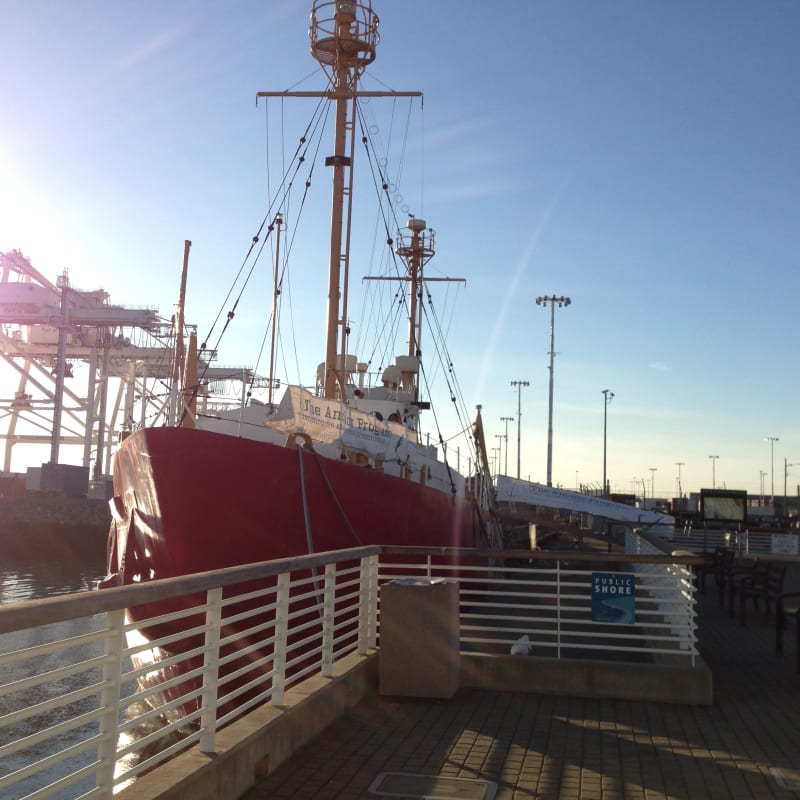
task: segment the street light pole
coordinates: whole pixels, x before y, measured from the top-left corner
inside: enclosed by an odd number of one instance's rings
[[[517,387],[518,395],[518,407],[517,418],[518,428],[517,445],[518,449],[517,456],[517,479],[520,479],[520,467],[521,445],[521,389],[530,385],[527,380],[512,380],[510,383],[511,387]]]
[[[775,500],[774,489],[774,443],[780,439],[775,436],[769,436],[764,439],[770,442],[771,450],[771,496],[773,508],[774,509]]]
[[[606,470],[607,458],[607,411],[608,405],[616,394],[605,388],[601,393],[604,395],[604,421],[603,444],[603,497],[607,497],[608,493]]]
[[[552,486],[552,453],[553,423],[553,396],[554,362],[554,312],[557,304],[559,308],[571,305],[571,300],[568,296],[538,296],[535,301],[537,305],[544,306],[550,305],[550,336],[549,389],[547,459],[547,471],[546,480],[547,486]]]
[[[784,498],[786,501],[788,488],[787,486],[788,478],[788,468],[793,466],[797,466],[799,462],[788,463],[788,459],[784,458]]]
[[[501,417],[500,420],[501,422],[505,422],[505,432],[504,436],[505,442],[505,464],[504,471],[505,475],[508,475],[508,423],[514,421],[514,417]]]
[[[715,466],[716,460],[720,457],[717,455],[709,455],[709,458],[712,459],[712,489],[716,489],[715,478]]]
[[[495,434],[495,436],[498,440],[499,447],[498,448],[498,460],[497,473],[499,474],[502,467],[502,456],[503,434]]]

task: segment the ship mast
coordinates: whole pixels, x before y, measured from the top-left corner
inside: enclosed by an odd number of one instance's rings
[[[407,228],[411,233],[410,241],[399,231],[398,236],[399,243],[396,252],[403,260],[407,267],[409,284],[409,331],[408,356],[421,356],[422,305],[419,301],[422,290],[423,276],[423,266],[435,255],[434,244],[434,232],[429,229],[426,237],[425,233],[427,226],[425,220],[413,217],[409,217]]]
[[[421,92],[358,91],[358,82],[367,65],[374,61],[379,37],[378,31],[379,19],[372,9],[371,0],[360,2],[343,2],[339,0],[317,0],[313,3],[309,33],[312,54],[327,73],[331,88],[325,91],[258,92],[257,97],[323,97],[335,102],[335,126],[333,155],[326,157],[325,164],[333,168],[333,178],[325,362],[324,395],[329,398],[337,397],[344,376],[337,376],[337,371],[344,366],[347,344],[347,293],[348,289],[353,176],[352,167],[355,143],[354,133],[357,99],[364,97],[419,97]]]
[[[355,113],[358,81],[366,66],[374,60],[379,37],[377,32],[379,21],[368,0],[367,4],[344,2],[316,2],[312,9],[310,33],[312,53],[319,63],[330,70],[329,76],[336,99],[335,118],[334,154],[326,158],[326,165],[333,168],[333,179],[325,363],[324,396],[330,398],[335,397],[337,382],[336,370],[344,366],[347,344],[346,328],[350,233],[351,228]]]

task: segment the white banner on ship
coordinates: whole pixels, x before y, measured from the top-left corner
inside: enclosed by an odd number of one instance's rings
[[[337,444],[388,460],[396,460],[405,465],[413,466],[416,450],[414,440],[416,434],[401,424],[379,420],[373,414],[361,411],[334,399],[321,398],[297,386],[289,386],[284,394],[276,414],[268,420],[270,427],[289,433],[307,433],[313,441],[331,444]]]

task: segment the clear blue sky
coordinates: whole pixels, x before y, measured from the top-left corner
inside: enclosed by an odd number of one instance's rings
[[[768,436],[775,436],[775,492],[783,492],[784,460],[800,462],[797,308],[800,295],[800,4],[790,1],[525,0],[375,1],[383,38],[367,85],[424,91],[424,110],[414,132],[424,137],[424,178],[408,190],[412,212],[423,215],[437,231],[436,271],[468,279],[452,318],[450,344],[467,404],[481,403],[490,441],[504,432],[501,416],[517,416],[517,394],[509,381],[522,378],[522,475],[545,481],[547,436],[549,312],[533,303],[538,295],[568,295],[573,304],[556,312],[553,482],[568,487],[602,480],[603,388],[616,393],[608,411],[608,474],[613,490],[628,492],[643,480],[661,496],[675,494],[678,461],[685,492],[710,485],[714,454],[717,485],[760,492],[760,472],[772,473]],[[204,332],[264,210],[265,110],[254,107],[257,90],[323,87],[306,39],[310,2],[209,1],[3,0],[3,67],[0,85],[0,250],[21,249],[51,280],[66,267],[75,286],[108,289],[115,303],[156,306],[168,318],[177,295],[183,239],[193,239],[187,316]],[[307,383],[323,353],[325,256],[314,279],[292,297],[298,340],[316,336],[303,361]],[[243,333],[221,361],[253,364],[255,356]],[[509,428],[509,472],[515,475],[516,423]],[[800,485],[800,465],[787,470],[790,494]]]

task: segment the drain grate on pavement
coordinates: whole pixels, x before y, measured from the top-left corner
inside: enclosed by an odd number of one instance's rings
[[[791,791],[800,792],[800,771],[796,770],[776,768],[772,767],[770,771],[773,776],[780,787]]]
[[[496,784],[486,780],[387,772],[379,774],[369,787],[369,794],[413,800],[451,800],[455,798],[462,800],[493,800],[496,793]]]

